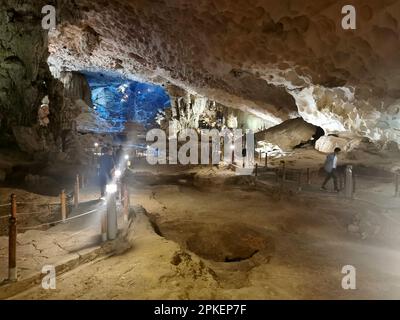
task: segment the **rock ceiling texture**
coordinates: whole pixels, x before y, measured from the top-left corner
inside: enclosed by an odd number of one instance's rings
[[[357,30],[342,30],[341,23],[343,16],[341,9],[348,1],[283,0],[279,1],[245,0],[199,0],[195,1],[175,0],[127,0],[81,1],[65,6],[71,13],[61,11],[60,25],[50,36],[50,64],[56,69],[66,68],[72,70],[94,69],[111,70],[154,82],[165,83],[169,82],[228,106],[251,112],[276,124],[299,115],[312,124],[323,127],[327,132],[348,131],[377,140],[399,140],[400,118],[399,112],[400,84],[400,41],[399,37],[400,1],[392,0],[351,1],[357,11]]]
[[[377,141],[400,141],[400,41],[399,36],[400,0],[351,0],[357,11],[357,30],[342,30],[342,7],[350,1],[324,0],[281,0],[277,1],[259,0],[96,0],[61,0],[56,2],[57,16],[57,28],[49,33],[49,65],[53,74],[57,75],[62,71],[112,71],[136,79],[167,85],[172,84],[226,106],[250,112],[274,124],[300,116],[309,123],[320,126],[327,132],[348,132]]]

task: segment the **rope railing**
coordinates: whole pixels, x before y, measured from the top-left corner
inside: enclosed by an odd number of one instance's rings
[[[57,224],[63,223],[79,218],[93,213],[99,211],[99,209],[95,209],[90,211],[68,218],[64,220],[60,220],[51,222],[43,223],[38,225],[32,226],[22,227],[18,227],[18,230],[31,230],[39,228],[45,226],[53,226]]]
[[[33,211],[31,212],[17,212],[18,216],[27,216],[35,214],[45,214],[49,212],[37,211]]]
[[[16,262],[17,234],[18,230],[22,231],[33,230],[44,227],[55,226],[62,223],[66,223],[95,213],[101,211],[101,236],[104,241],[115,239],[117,235],[117,210],[122,210],[124,220],[127,221],[129,213],[129,194],[126,184],[122,184],[119,188],[120,194],[119,198],[122,206],[117,206],[116,199],[116,194],[110,194],[107,200],[107,205],[103,206],[69,217],[68,216],[68,207],[77,207],[79,204],[79,188],[75,187],[73,192],[67,194],[64,189],[60,192],[60,203],[46,203],[40,204],[48,207],[50,211],[17,212],[17,205],[24,207],[28,204],[39,205],[32,202],[16,202],[16,195],[12,194],[10,198],[10,202],[6,204],[2,204],[1,207],[10,207],[10,214],[0,216],[0,220],[4,220],[8,219],[9,223],[9,264],[8,262],[9,270],[8,281],[17,281],[17,260]],[[28,226],[17,226],[17,216],[31,216],[40,214],[51,213],[50,205],[60,205],[61,219]],[[72,196],[74,199],[73,203],[68,203]],[[77,175],[76,184],[79,184],[79,175]]]
[[[284,182],[290,181],[291,182],[297,182],[298,186],[298,190],[302,190],[302,185],[304,185],[304,176],[306,177],[307,185],[311,185],[311,178],[314,174],[319,172],[321,169],[313,170],[309,168],[301,169],[287,168],[284,162],[281,162],[281,166],[273,168],[269,168],[265,166],[261,168],[257,163],[254,170],[254,176],[265,176],[261,173],[266,172],[275,172],[275,180],[277,183],[280,182],[280,186],[283,187]],[[348,191],[353,194],[355,193],[356,185],[356,179],[370,179],[372,178],[386,181],[389,183],[394,183],[394,190],[395,188],[394,196],[399,198],[400,194],[400,173],[393,173],[393,177],[383,176],[378,176],[374,175],[362,174],[352,171],[351,176],[352,191]],[[346,176],[346,172],[338,172],[338,178],[341,189],[342,187],[346,188],[346,180],[350,180]]]
[[[386,180],[392,182],[396,179],[395,175],[397,174],[394,174],[394,177],[389,177],[377,176],[361,174],[355,173],[354,175],[358,177],[365,178],[372,178],[382,180]]]
[[[59,205],[61,204],[59,202],[49,203],[35,203],[35,201],[31,201],[29,202],[17,202],[17,205],[27,205],[34,204],[36,206],[50,206],[48,205],[52,206]]]

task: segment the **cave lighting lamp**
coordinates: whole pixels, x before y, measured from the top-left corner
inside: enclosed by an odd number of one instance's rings
[[[115,176],[116,178],[120,178],[121,176],[121,170],[117,169],[115,172]]]
[[[106,187],[106,193],[109,194],[113,194],[117,192],[117,184],[113,183],[109,184],[107,184]]]

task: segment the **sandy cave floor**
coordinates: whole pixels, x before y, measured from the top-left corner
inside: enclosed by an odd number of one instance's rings
[[[209,179],[195,183],[183,178],[180,171],[174,180],[170,175],[166,180],[149,178],[149,184],[143,176],[137,180],[133,174],[130,180],[131,203],[143,206],[147,213],[139,212],[132,231],[133,247],[124,253],[83,265],[57,278],[57,290],[48,291],[35,287],[14,297],[21,299],[361,299],[400,299],[400,227],[396,208],[397,202],[383,201],[393,209],[374,207],[369,202],[345,200],[341,194],[335,195],[311,189],[298,194],[294,192],[286,192],[279,199],[274,188],[261,188],[246,181],[233,185],[224,183],[212,185]],[[357,269],[357,290],[343,290],[341,286],[342,276],[342,267],[349,264]],[[364,183],[365,187],[359,190],[360,197],[367,194],[367,199],[373,200],[372,196],[381,197],[392,189],[390,184]],[[363,229],[358,233],[348,232],[348,226],[355,218],[361,220],[360,225]],[[211,170],[204,167],[203,173]]]

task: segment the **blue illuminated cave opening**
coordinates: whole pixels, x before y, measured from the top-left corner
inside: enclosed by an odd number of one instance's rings
[[[146,83],[142,83],[108,75],[101,73],[84,73],[87,79],[90,87],[94,111],[99,118],[106,121],[110,126],[109,132],[122,132],[126,122],[137,122],[145,127],[152,126],[155,122],[155,117],[158,111],[170,106],[170,98],[164,87],[157,85]]]

